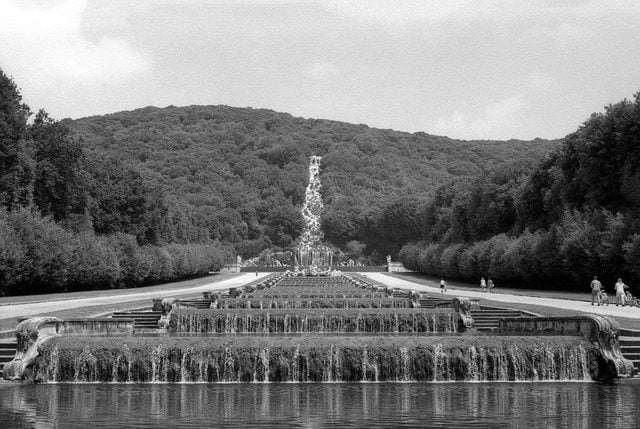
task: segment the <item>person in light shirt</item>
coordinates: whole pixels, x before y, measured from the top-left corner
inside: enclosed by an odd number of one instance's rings
[[[623,283],[621,278],[618,278],[617,281],[614,286],[616,294],[616,306],[623,305],[624,307],[625,303],[625,290],[628,286]]]
[[[598,282],[597,276],[594,276],[594,277],[590,284],[591,289],[592,293],[592,300],[591,305],[594,305],[594,303],[597,299],[598,306],[600,306],[601,305],[600,296],[599,296],[601,288],[601,284],[599,280]]]

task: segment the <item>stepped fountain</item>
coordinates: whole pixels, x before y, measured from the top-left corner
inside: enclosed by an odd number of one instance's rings
[[[17,326],[18,352],[15,359],[5,367],[5,378],[49,382],[317,382],[491,381],[598,380],[633,375],[631,363],[622,357],[617,342],[617,325],[614,320],[601,317],[544,318],[525,317],[505,319],[500,324],[500,335],[479,334],[474,328],[469,310],[478,304],[468,299],[431,299],[409,291],[390,290],[356,275],[317,277],[294,277],[288,274],[277,274],[265,280],[223,293],[208,293],[198,301],[164,300],[161,306],[165,328],[151,333],[136,331],[134,320],[119,319],[79,320],[67,321],[55,318],[30,319]]]

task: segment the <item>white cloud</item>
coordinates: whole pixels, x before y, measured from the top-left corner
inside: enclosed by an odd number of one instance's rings
[[[480,112],[469,112],[463,113],[459,109],[447,116],[442,116],[437,118],[432,126],[428,127],[427,132],[438,135],[446,135],[454,138],[469,139],[491,139],[510,138],[513,133],[513,123],[517,122],[519,114],[526,108],[527,104],[521,95],[510,97],[488,105]]]
[[[329,62],[318,62],[308,66],[303,69],[303,74],[307,77],[318,80],[332,79],[340,76],[340,71],[338,67],[334,64]]]
[[[534,17],[565,18],[572,19],[597,18],[607,15],[619,15],[640,14],[640,2],[633,0],[590,1],[586,0],[532,0],[525,2],[515,2],[508,0],[411,0],[396,1],[376,0],[328,0],[320,3],[338,15],[361,22],[378,24],[383,26],[402,28],[401,25],[433,23],[449,20],[463,20],[530,19]]]
[[[89,87],[125,80],[145,72],[150,68],[150,59],[143,53],[135,49],[122,39],[106,37],[101,37],[96,41],[89,40],[82,31],[82,22],[86,1],[70,0],[45,8],[30,8],[23,3],[12,1],[0,1],[0,61],[8,74],[12,74],[21,86],[48,86],[62,82],[67,82],[71,85],[83,85]]]
[[[394,25],[430,21],[438,21],[459,13],[469,1],[465,0],[449,0],[445,1],[431,0],[410,0],[398,2],[392,2],[381,0],[357,0],[353,1],[332,0],[321,3],[336,14],[358,21],[386,25]]]
[[[562,86],[558,80],[554,77],[548,73],[539,71],[535,71],[530,73],[527,77],[527,84],[528,88],[534,91],[539,92],[551,92],[560,90]]]

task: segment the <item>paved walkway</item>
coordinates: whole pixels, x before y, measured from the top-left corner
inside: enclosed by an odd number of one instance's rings
[[[24,303],[0,306],[0,320],[24,316],[31,316],[65,310],[92,306],[109,305],[143,300],[147,299],[168,297],[200,293],[206,291],[226,289],[232,287],[238,287],[269,275],[271,273],[262,273],[258,276],[253,273],[245,273],[231,278],[190,288],[179,288],[160,291],[143,292],[71,299],[49,300],[44,302]],[[608,306],[592,306],[590,302],[546,297],[533,297],[506,293],[494,294],[458,289],[454,286],[448,288],[447,296],[458,296],[489,300],[497,303],[510,304],[526,304],[565,309],[587,313],[640,320],[640,308],[634,307],[617,307],[613,304]],[[427,281],[428,285],[406,280],[380,273],[362,273],[362,275],[392,287],[406,288],[429,293],[435,296],[440,295],[439,284],[434,281]]]
[[[11,304],[0,306],[0,319],[7,319],[24,316],[32,316],[64,310],[93,306],[107,305],[137,301],[148,299],[170,297],[204,292],[208,291],[225,289],[233,287],[238,287],[269,275],[271,273],[262,273],[258,276],[253,273],[245,273],[231,278],[191,288],[179,288],[160,291],[143,292],[123,294],[106,295],[102,296],[71,299],[52,300],[29,303]]]
[[[499,294],[490,294],[487,292],[477,291],[477,292],[460,289],[454,287],[448,287],[446,295],[483,299],[508,304],[513,303],[534,305],[572,310],[592,314],[625,318],[640,319],[640,308],[636,307],[616,307],[614,296],[612,305],[592,306],[590,302],[555,298],[525,296],[506,293],[503,291]],[[434,281],[427,281],[430,286],[407,280],[401,279],[381,273],[365,273],[362,275],[392,287],[411,289],[418,291],[430,293],[434,296],[445,295],[440,293],[439,283]],[[611,302],[612,297],[609,298]]]

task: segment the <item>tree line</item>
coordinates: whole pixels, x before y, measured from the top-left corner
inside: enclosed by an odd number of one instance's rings
[[[104,288],[131,287],[206,274],[223,266],[230,249],[210,239],[194,243],[165,240],[169,230],[164,213],[168,203],[165,195],[148,187],[135,169],[113,158],[103,157],[85,150],[81,139],[72,137],[66,125],[51,118],[41,109],[29,124],[31,110],[24,104],[16,84],[0,70],[0,295],[18,295]]]
[[[42,110],[34,115],[22,100],[14,81],[0,72],[0,204],[2,227],[0,263],[0,293],[32,293],[104,287],[129,287],[206,272],[200,261],[209,260],[208,270],[214,270],[237,255],[247,258],[286,254],[294,248],[304,227],[301,212],[308,176],[308,160],[311,155],[323,156],[320,175],[325,206],[321,222],[327,241],[336,248],[336,259],[368,264],[383,264],[387,253],[396,256],[403,245],[418,238],[440,242],[450,225],[456,240],[470,240],[490,226],[492,231],[501,231],[508,217],[464,230],[459,191],[481,179],[488,182],[477,202],[485,211],[498,212],[491,195],[503,195],[515,179],[506,173],[498,176],[506,158],[512,161],[509,169],[522,176],[558,146],[558,141],[462,141],[421,133],[406,133],[326,120],[304,119],[268,110],[222,106],[152,107],[74,120],[55,120]],[[16,214],[38,225],[39,236],[25,236]],[[87,255],[92,254],[102,262],[92,265]],[[54,259],[53,242],[62,253]],[[511,204],[508,197],[501,204]]]
[[[504,164],[474,182],[457,182],[446,185],[436,191],[434,198],[415,208],[405,207],[405,218],[411,218],[404,233],[415,236],[404,245],[398,255],[406,266],[428,274],[477,282],[481,276],[492,277],[498,285],[584,290],[593,276],[598,275],[609,290],[619,276],[638,293],[640,286],[640,92],[632,99],[607,106],[603,113],[595,113],[574,132],[568,135],[557,148],[531,170],[516,162]]]

